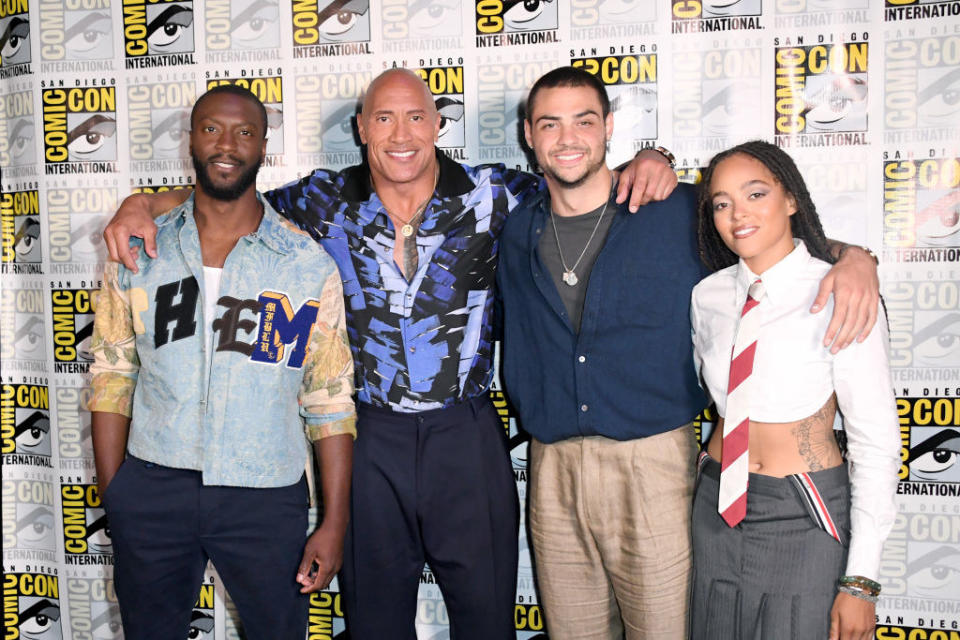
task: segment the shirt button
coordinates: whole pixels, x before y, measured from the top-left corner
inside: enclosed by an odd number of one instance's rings
[[[579,356],[578,360],[580,363],[584,363],[586,361],[586,357],[584,355],[580,355],[582,356]]]
[[[410,346],[409,349],[410,353],[415,353],[416,351],[416,350],[415,346]]]
[[[582,412],[587,412],[588,410],[588,405],[586,404],[582,404],[580,408]]]
[[[536,234],[540,234],[541,233],[541,229],[539,228],[536,229]]]

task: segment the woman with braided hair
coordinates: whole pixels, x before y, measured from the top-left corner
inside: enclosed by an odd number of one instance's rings
[[[884,320],[863,341],[835,354],[823,344],[824,316],[807,313],[821,279],[834,261],[810,195],[792,158],[773,144],[752,140],[716,155],[704,172],[698,210],[698,234],[701,257],[714,272],[694,288],[691,307],[695,360],[702,384],[716,404],[719,419],[702,456],[693,512],[694,573],[691,611],[692,639],[777,638],[867,640],[873,637],[881,549],[895,516],[894,496],[899,462],[899,433],[887,356],[887,332]],[[838,407],[843,419],[849,455],[845,462],[832,427]]]

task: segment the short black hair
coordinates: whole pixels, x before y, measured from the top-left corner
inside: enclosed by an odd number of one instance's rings
[[[221,94],[228,94],[240,97],[248,100],[256,104],[261,117],[262,133],[265,138],[268,130],[268,125],[266,109],[258,97],[246,88],[235,84],[224,84],[213,87],[199,97],[194,104],[191,111],[190,120],[191,130],[194,125],[195,113],[203,101],[210,97]]]
[[[811,255],[831,264],[837,262],[831,252],[814,204],[799,170],[791,157],[776,145],[762,140],[754,140],[743,143],[719,153],[712,158],[702,175],[698,206],[698,241],[701,260],[712,270],[720,270],[738,262],[738,256],[725,245],[714,224],[713,205],[709,186],[714,172],[722,161],[736,154],[746,155],[759,161],[769,170],[775,179],[795,201],[796,211],[790,218],[792,237],[802,239]]]
[[[595,91],[601,104],[603,119],[610,113],[610,101],[603,84],[596,76],[579,67],[565,66],[553,70],[540,77],[531,88],[526,101],[525,110],[527,121],[532,123],[532,113],[534,100],[538,92],[544,89],[549,89],[561,87],[589,87]]]

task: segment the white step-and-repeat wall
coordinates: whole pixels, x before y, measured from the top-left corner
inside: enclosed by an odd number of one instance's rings
[[[270,140],[259,187],[279,185],[319,167],[343,167],[360,161],[350,120],[363,89],[376,74],[395,65],[416,69],[427,80],[444,120],[439,146],[458,161],[530,167],[518,144],[517,107],[533,80],[556,65],[579,64],[607,84],[617,120],[610,161],[620,163],[642,147],[663,144],[676,152],[681,179],[695,182],[711,154],[746,139],[764,137],[788,149],[803,170],[830,236],[874,248],[880,256],[903,446],[898,518],[883,554],[877,638],[958,640],[960,609],[960,148],[960,3],[918,0],[525,0],[296,0],[290,3],[273,0],[0,0],[0,160],[2,164],[2,295],[0,301],[4,638],[121,638],[108,529],[96,490],[86,391],[94,292],[100,287],[104,249],[99,231],[127,193],[191,187],[193,179],[187,153],[189,108],[200,93],[218,83],[239,83],[252,89],[269,108]],[[229,600],[211,569],[196,602],[191,638],[241,638]],[[515,622],[520,638],[545,637],[525,538],[522,534]],[[420,638],[446,638],[446,610],[430,570],[425,567],[417,616]],[[309,639],[332,638],[344,629],[340,599],[334,589],[312,597]],[[518,491],[526,495],[526,447],[496,385],[493,393],[509,430]]]

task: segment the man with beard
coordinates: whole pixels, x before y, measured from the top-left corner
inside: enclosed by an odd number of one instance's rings
[[[691,289],[706,273],[696,250],[694,187],[682,183],[664,200],[648,204],[634,215],[614,201],[615,178],[605,165],[605,146],[613,132],[613,117],[603,84],[584,70],[565,66],[547,73],[533,85],[526,103],[525,136],[544,172],[547,189],[513,211],[502,232],[498,282],[504,313],[504,382],[524,428],[532,435],[528,484],[530,533],[541,599],[550,638],[685,639],[691,563],[690,519],[697,447],[691,422],[706,403],[693,369],[689,309]],[[833,279],[836,309],[853,296],[849,322],[835,312],[827,336],[843,325],[834,350],[869,332],[875,319],[863,307],[877,308],[876,266],[867,253],[855,248],[825,277],[812,312],[823,308]],[[867,293],[850,295],[842,280]]]
[[[325,587],[339,568],[348,516],[349,483],[355,420],[352,360],[348,345],[340,278],[334,261],[307,235],[286,222],[255,191],[255,179],[265,151],[267,123],[263,104],[247,90],[231,85],[214,88],[197,100],[191,115],[190,149],[197,176],[196,191],[187,201],[157,219],[159,257],[139,256],[135,272],[113,262],[107,266],[96,313],[92,350],[95,357],[90,407],[98,485],[110,523],[115,555],[114,578],[127,639],[186,637],[207,561],[211,560],[234,601],[248,638],[302,640],[307,619],[308,592]],[[323,522],[306,541],[308,440],[320,463],[324,507]]]
[[[456,638],[513,638],[517,562],[518,500],[501,422],[488,397],[493,358],[492,295],[499,233],[510,209],[540,188],[539,178],[497,165],[467,166],[452,162],[435,147],[441,120],[426,84],[410,70],[395,69],[381,74],[369,85],[357,124],[365,150],[365,163],[342,171],[317,170],[302,180],[265,194],[271,203],[317,239],[337,261],[343,278],[350,335],[357,374],[358,436],[354,453],[350,522],[340,586],[345,598],[348,628],[354,640],[414,637],[417,593],[425,561],[429,562],[443,595]],[[177,192],[130,198],[105,234],[112,255],[128,261],[128,235],[145,236],[145,250],[153,256],[152,223],[148,214],[176,202]],[[677,179],[655,151],[636,164],[649,167],[633,196],[664,196]]]

